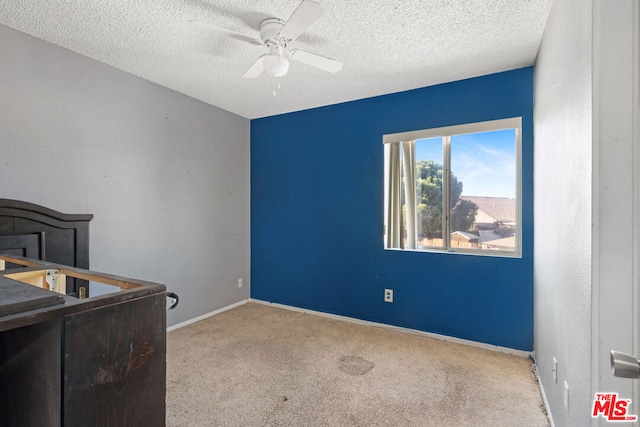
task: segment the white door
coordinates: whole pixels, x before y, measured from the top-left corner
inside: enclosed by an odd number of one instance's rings
[[[612,3],[598,0],[593,2],[593,132],[594,141],[593,160],[593,253],[592,398],[597,393],[618,393],[620,399],[632,399],[628,414],[640,416],[639,364],[636,357],[640,356],[640,227],[640,145],[638,141],[640,125],[639,77],[640,61],[640,1],[623,0]],[[634,357],[618,354],[615,373],[623,377],[614,376],[611,369],[611,349]],[[593,425],[611,425],[604,417],[593,418]]]

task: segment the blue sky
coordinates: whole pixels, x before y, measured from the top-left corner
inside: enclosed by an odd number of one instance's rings
[[[469,196],[516,197],[516,164],[515,129],[497,131],[460,135],[451,138],[451,167],[453,172],[463,184],[463,194]],[[416,140],[416,160],[433,160],[442,164],[442,138]]]

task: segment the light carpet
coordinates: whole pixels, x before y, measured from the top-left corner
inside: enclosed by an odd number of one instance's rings
[[[463,426],[549,426],[529,359],[417,335],[317,316],[255,303],[249,303],[168,333],[167,345],[167,427],[224,426]]]

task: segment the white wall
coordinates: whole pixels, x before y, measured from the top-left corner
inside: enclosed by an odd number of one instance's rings
[[[91,244],[91,269],[163,283],[182,297],[179,307],[169,313],[169,324],[175,324],[247,298],[249,294],[250,245],[249,236],[249,159],[250,121],[22,33],[0,26],[0,197],[28,201],[67,213],[93,213],[95,217],[90,226]],[[238,277],[244,277],[244,288],[237,289]]]
[[[592,13],[590,3],[582,0],[555,0],[552,6],[535,67],[534,148],[534,345],[541,382],[556,426],[585,426],[590,424],[591,320],[591,220],[592,124],[591,55]],[[563,381],[568,382],[570,393],[569,412],[565,410],[563,403]],[[558,359],[558,383],[554,383],[552,373],[553,356]]]
[[[640,147],[638,143],[638,76],[640,5],[634,0],[595,0],[588,2],[573,0],[556,0],[553,5],[535,68],[535,175],[534,342],[541,383],[555,426],[609,425],[603,418],[592,419],[590,411],[595,392],[617,392],[622,397],[634,400],[630,414],[638,414],[638,381],[612,377],[608,353],[613,349],[638,355],[638,254],[640,230],[640,160]],[[565,410],[563,400],[563,381],[569,384],[569,410]],[[551,365],[553,356],[558,359],[558,384],[553,382]]]

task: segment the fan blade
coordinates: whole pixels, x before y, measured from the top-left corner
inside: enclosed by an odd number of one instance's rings
[[[299,62],[319,68],[328,72],[335,73],[341,70],[344,63],[323,56],[301,50],[295,49],[290,51],[291,58]]]
[[[247,70],[243,76],[245,78],[255,78],[257,77],[263,72],[264,68],[264,62],[265,58],[269,55],[264,54],[266,55],[263,55]]]
[[[278,36],[288,41],[294,40],[316,21],[323,13],[323,10],[319,4],[312,0],[303,0],[301,3],[281,29]]]
[[[264,44],[260,41],[252,38],[243,34],[234,31],[205,22],[197,20],[190,20],[190,24],[200,29],[207,31],[212,31],[222,33],[225,35],[240,41],[256,45],[262,45]]]

